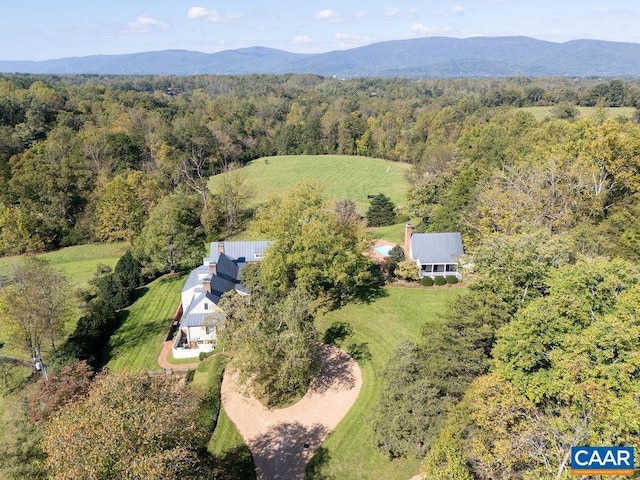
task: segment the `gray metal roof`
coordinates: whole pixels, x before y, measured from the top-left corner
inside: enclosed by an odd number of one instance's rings
[[[222,244],[224,248],[224,254],[235,261],[244,262],[248,262],[259,261],[260,259],[255,257],[256,254],[263,254],[272,242],[268,241],[226,241],[222,242],[212,242],[210,245],[210,255],[209,260],[213,260],[216,264],[219,259],[218,245]]]
[[[207,324],[211,326],[216,324],[220,321],[223,316],[223,314],[219,312],[214,313],[204,313],[190,314],[183,316],[183,317],[180,323],[180,327],[195,327],[204,325],[206,320]]]
[[[464,254],[460,232],[448,232],[446,233],[413,233],[411,239],[411,250],[413,258],[418,259],[421,264],[440,263],[456,263],[458,258]]]
[[[191,271],[182,289],[183,292],[197,285],[203,283],[198,277],[203,274],[209,274],[209,267],[203,265],[198,267]]]

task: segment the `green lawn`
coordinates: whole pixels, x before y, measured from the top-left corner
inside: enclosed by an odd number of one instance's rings
[[[157,361],[163,342],[180,301],[180,292],[185,280],[186,276],[164,276],[142,288],[138,300],[124,311],[125,319],[122,325],[111,338],[104,355],[105,366],[110,369],[116,371],[124,369],[137,370],[159,370]]]
[[[82,288],[88,286],[88,282],[93,276],[99,264],[105,264],[114,267],[121,256],[126,252],[130,245],[124,241],[117,243],[106,243],[81,245],[63,248],[55,251],[39,254],[38,256],[49,260],[52,266],[64,272],[74,287]],[[0,275],[9,275],[12,265],[21,257],[0,257]]]
[[[605,114],[607,118],[615,118],[620,116],[632,119],[636,109],[632,107],[608,107],[604,108],[596,107],[585,107],[579,106],[578,109],[580,113],[579,118],[590,118],[592,117],[602,110]],[[524,107],[519,109],[533,114],[537,121],[541,121],[547,118],[552,118],[551,110],[553,106],[547,107]]]
[[[423,326],[441,321],[439,315],[448,300],[461,292],[462,288],[408,288],[392,287],[388,289],[389,295],[369,304],[353,304],[325,315],[317,321],[321,333],[336,322],[346,322],[353,328],[353,334],[340,342],[341,347],[348,350],[351,344],[366,344],[372,358],[362,362],[363,386],[357,401],[347,415],[325,442],[316,463],[312,463],[313,478],[366,479],[378,478],[406,480],[418,473],[420,461],[416,459],[389,460],[375,449],[367,420],[383,384],[380,374],[397,345],[406,338],[416,342],[420,339]]]
[[[243,168],[247,175],[247,182],[252,185],[256,195],[253,201],[254,205],[264,202],[271,195],[284,193],[305,180],[315,180],[324,187],[329,199],[350,198],[357,204],[360,213],[364,214],[369,206],[367,194],[385,193],[396,205],[401,206],[406,203],[406,194],[408,186],[404,174],[411,167],[407,164],[366,157],[330,155],[301,155],[293,156],[265,157],[251,162]],[[220,176],[216,176],[211,179],[210,185],[215,193]]]

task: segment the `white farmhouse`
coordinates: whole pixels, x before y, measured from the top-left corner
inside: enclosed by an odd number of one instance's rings
[[[224,293],[234,290],[241,294],[248,294],[240,281],[240,272],[244,266],[261,260],[270,242],[264,241],[246,241],[244,242],[211,242],[210,256],[204,259],[203,264],[190,272],[181,292],[182,312],[173,346],[173,357],[178,358],[187,358],[196,357],[202,352],[208,352],[214,349],[216,344],[216,325],[224,314],[217,305]]]

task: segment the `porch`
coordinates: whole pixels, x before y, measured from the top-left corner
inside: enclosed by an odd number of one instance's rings
[[[458,263],[428,263],[426,264],[420,264],[419,273],[419,278],[428,277],[434,278],[440,276],[455,276],[459,279],[463,278],[461,274],[458,270]]]

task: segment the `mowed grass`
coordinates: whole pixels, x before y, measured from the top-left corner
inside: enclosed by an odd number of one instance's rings
[[[632,119],[636,109],[633,107],[587,107],[577,106],[580,113],[579,118],[590,118],[602,112],[603,112],[607,118],[613,118],[622,117]],[[518,109],[533,114],[537,121],[541,121],[547,118],[553,118],[552,110],[553,106],[547,107],[523,107]]]
[[[256,193],[251,204],[256,205],[262,203],[272,195],[285,193],[305,180],[314,180],[324,187],[327,195],[330,199],[350,198],[355,202],[361,214],[365,213],[369,205],[367,195],[372,194],[385,193],[397,206],[404,206],[408,185],[405,175],[411,165],[368,157],[331,155],[300,155],[298,156],[289,156],[267,157],[255,160],[243,167],[248,182]],[[221,180],[221,176],[213,176],[209,185],[213,191],[218,191],[218,185]]]
[[[63,248],[58,250],[36,255],[48,260],[52,266],[64,272],[74,288],[84,288],[88,286],[88,282],[94,275],[99,264],[103,264],[114,267],[121,256],[126,252],[130,245],[124,241],[117,243],[107,243],[80,245]],[[12,265],[18,261],[21,256],[0,257],[0,275],[10,275]]]
[[[351,304],[337,311],[327,313],[318,320],[318,327],[322,333],[337,322],[346,322],[353,330],[353,334],[339,343],[343,349],[348,350],[350,345],[356,344],[370,352],[371,358],[361,362],[363,385],[359,396],[354,405],[335,430],[323,444],[321,454],[312,465],[313,475],[309,478],[338,478],[342,480],[358,479],[390,479],[407,480],[419,472],[420,461],[412,458],[390,461],[375,448],[371,429],[368,420],[384,383],[381,374],[395,349],[403,340],[420,341],[423,327],[443,321],[442,314],[448,301],[463,291],[461,287],[425,288],[412,288],[390,287],[387,295],[370,304]]]
[[[171,276],[166,275],[139,289],[140,296],[135,303],[123,311],[124,322],[111,338],[104,353],[103,362],[108,369],[115,371],[126,369],[135,371],[140,370],[156,370],[160,368],[157,362],[164,340],[180,302],[180,293],[186,277],[183,275]]]

